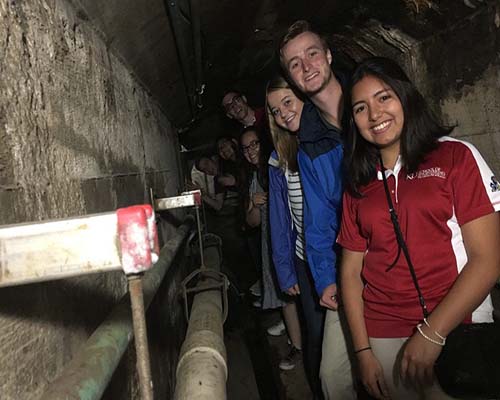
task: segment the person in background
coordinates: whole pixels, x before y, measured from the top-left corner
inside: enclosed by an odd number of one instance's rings
[[[344,195],[342,224],[338,241],[343,248],[341,275],[343,299],[363,384],[371,395],[378,399],[449,399],[433,376],[433,368],[447,336],[459,323],[492,322],[492,304],[489,293],[500,274],[500,226],[497,212],[500,208],[500,191],[494,175],[476,148],[469,143],[448,137],[452,129],[441,125],[431,112],[424,98],[396,62],[386,58],[374,57],[362,62],[353,73],[350,103],[354,122],[346,140],[347,190]],[[406,257],[401,253],[401,242],[397,241],[389,210],[389,197],[393,203],[429,316],[424,319],[422,308]]]
[[[255,109],[250,107],[245,96],[239,92],[231,90],[225,93],[222,99],[222,106],[227,117],[238,122],[244,128],[251,126],[255,127],[261,134],[265,129],[265,113],[264,108],[260,107]]]
[[[237,192],[237,181],[240,174],[242,160],[238,152],[238,143],[236,139],[226,136],[222,136],[217,139],[216,144],[217,151],[219,158],[218,173],[218,182],[224,186],[228,190],[232,192]]]
[[[243,165],[243,159],[238,147],[238,140],[229,136],[222,136],[217,139],[216,144],[217,151],[219,155],[219,163],[220,179],[222,179],[228,184],[232,182],[232,186],[228,186],[227,196],[229,201],[234,202],[236,205],[240,205],[239,192],[239,187]],[[256,268],[260,261],[260,254],[257,250],[260,245],[260,235],[256,231],[251,229],[245,230],[245,224],[243,224],[243,230],[246,236],[246,242]],[[249,290],[254,296],[261,297],[261,282],[258,278],[257,281],[251,283]],[[276,327],[277,333],[282,334],[280,327]],[[239,215],[241,219],[241,209]],[[260,300],[256,300],[257,304]]]
[[[264,133],[267,131],[264,108],[260,107],[254,109],[248,104],[246,96],[236,90],[229,90],[224,93],[221,104],[227,118],[237,122],[244,129],[251,126],[255,127],[259,133],[260,137],[264,139],[268,136]],[[260,246],[260,236],[255,229],[246,229],[246,238],[250,253],[256,265],[260,264],[260,254],[257,250]],[[251,285],[249,289],[250,293],[256,297],[260,297],[262,293],[261,287],[263,282],[259,279]],[[285,330],[282,320],[281,322],[272,327],[271,333],[277,335],[282,335]],[[259,305],[261,300],[256,300],[255,305]],[[265,139],[262,143],[268,145]]]
[[[222,136],[217,139],[216,144],[218,154],[221,159],[225,161],[236,163],[238,160],[238,144],[237,140],[231,137],[227,136]]]
[[[269,160],[269,208],[271,232],[272,255],[280,287],[282,291],[292,296],[299,296],[301,307],[300,315],[305,323],[304,367],[314,399],[323,399],[319,377],[319,371],[324,320],[324,309],[319,305],[319,301],[306,257],[303,223],[303,199],[300,175],[297,160],[298,144],[297,135],[300,125],[300,120],[304,103],[291,88],[289,84],[280,74],[269,81],[266,91],[267,109],[270,130],[275,149]]]
[[[220,211],[224,202],[225,193],[221,185],[219,185],[217,181],[218,167],[217,162],[211,157],[204,156],[196,159],[191,172],[191,181],[186,189],[192,190],[195,189],[200,189],[202,193],[202,201],[215,211]]]
[[[231,174],[223,174],[221,168],[219,160],[216,156],[210,157],[204,156],[197,159],[192,170],[192,180],[187,189],[202,189],[202,200],[205,205],[205,220],[209,231],[221,237],[222,241],[222,250],[225,272],[231,280],[233,287],[238,291],[244,291],[255,281],[257,274],[256,268],[251,259],[241,259],[241,254],[247,252],[246,240],[241,228],[242,222],[238,188],[236,178]]]
[[[234,90],[230,90],[225,93],[222,100],[222,106],[225,112],[226,117],[237,122],[244,128],[252,126],[258,131],[262,144],[269,148],[273,147],[269,132],[266,115],[264,107],[252,107],[248,104],[246,96],[239,92]]]
[[[356,399],[353,381],[352,364],[352,348],[349,338],[349,334],[342,308],[338,309],[336,261],[335,244],[340,225],[341,204],[343,189],[343,173],[342,169],[343,149],[342,141],[343,109],[343,88],[346,80],[343,74],[331,68],[332,54],[323,38],[312,30],[307,21],[297,21],[289,27],[279,46],[281,67],[286,75],[296,88],[308,98],[303,108],[298,138],[299,142],[298,162],[304,197],[304,220],[306,247],[306,254],[321,304],[326,310],[320,370],[320,378],[325,399]]]
[[[279,290],[276,280],[270,252],[270,239],[268,215],[268,171],[267,162],[269,158],[269,154],[261,144],[257,130],[252,127],[244,129],[240,139],[240,144],[245,160],[245,174],[243,179],[242,191],[243,204],[246,211],[246,222],[251,228],[260,226],[261,238],[261,244],[260,248],[262,277],[262,292],[261,305],[262,309],[272,309],[281,308],[285,324],[291,343],[291,351],[280,363],[280,369],[287,370],[294,368],[297,361],[301,356],[302,343],[300,326],[295,300],[290,301]]]

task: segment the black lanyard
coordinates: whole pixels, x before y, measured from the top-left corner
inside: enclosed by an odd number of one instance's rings
[[[402,249],[407,262],[414,285],[417,291],[424,318],[427,318],[429,314],[426,305],[425,300],[420,289],[413,264],[412,264],[408,249],[399,225],[398,218],[394,208],[387,181],[386,172],[380,152],[378,152],[379,161],[380,163],[384,187],[388,205],[389,205],[389,211],[398,244],[398,254],[396,259],[392,265],[387,269],[390,270],[395,264],[399,257],[401,249]]]

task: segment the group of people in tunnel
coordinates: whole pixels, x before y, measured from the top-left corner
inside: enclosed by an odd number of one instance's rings
[[[237,191],[247,226],[260,228],[260,252],[262,272],[262,308],[281,307],[291,343],[291,359],[300,355],[304,346],[304,366],[315,399],[355,399],[363,390],[376,399],[449,399],[433,375],[433,368],[448,335],[459,323],[493,322],[493,305],[489,294],[500,274],[500,226],[497,212],[500,208],[500,186],[478,150],[470,143],[450,137],[453,127],[444,126],[436,117],[425,99],[396,62],[385,57],[371,57],[361,61],[349,75],[332,67],[332,53],[323,37],[314,31],[306,21],[298,21],[290,26],[279,45],[279,55],[282,72],[267,82],[265,109],[251,110],[242,93],[228,91],[221,102],[226,114],[241,123],[243,129],[238,139],[222,138],[216,143],[221,163],[214,175],[218,176],[217,185]],[[424,316],[412,274],[416,276],[428,314]],[[407,247],[410,259],[402,252],[402,246]],[[394,214],[399,225],[395,228]]]

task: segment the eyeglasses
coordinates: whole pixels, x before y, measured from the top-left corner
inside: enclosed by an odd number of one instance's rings
[[[231,100],[231,101],[225,104],[224,105],[224,109],[227,111],[231,110],[233,107],[237,105],[242,103],[242,97],[239,95],[235,95]]]
[[[242,151],[245,155],[247,153],[251,150],[256,150],[259,146],[259,140],[252,140],[254,141],[250,142],[248,146],[242,146]]]

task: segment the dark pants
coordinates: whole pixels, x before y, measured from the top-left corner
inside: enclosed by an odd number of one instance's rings
[[[321,359],[322,344],[325,312],[323,308],[319,305],[319,299],[315,289],[313,278],[308,264],[304,261],[295,256],[296,273],[300,289],[300,303],[302,311],[301,316],[304,323],[301,325],[305,326],[304,333],[304,365],[308,380],[315,399],[323,399],[319,375],[319,370]]]

